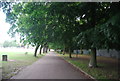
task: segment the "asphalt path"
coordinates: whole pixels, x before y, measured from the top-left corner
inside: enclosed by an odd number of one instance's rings
[[[0,66],[0,81],[2,80],[2,70]]]
[[[86,77],[78,70],[70,64],[68,63],[60,57],[54,52],[53,51],[48,53],[47,54],[34,63],[32,65],[28,66],[22,70],[16,75],[11,78],[12,79],[86,79]]]
[[[2,62],[0,57],[0,81],[2,80]]]

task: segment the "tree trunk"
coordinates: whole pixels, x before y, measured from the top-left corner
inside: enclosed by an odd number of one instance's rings
[[[37,45],[35,49],[34,57],[35,56],[36,58],[37,54],[37,51],[40,45]]]
[[[83,49],[81,49],[81,54],[83,54]]]
[[[63,55],[65,55],[65,50],[63,50]]]
[[[40,49],[39,54],[41,54],[42,48],[44,46],[41,45]]]
[[[50,47],[49,50],[50,52]]]
[[[55,50],[56,52],[56,49]]]
[[[69,48],[69,58],[72,58],[71,53],[71,48]]]
[[[96,48],[92,48],[91,51],[91,58],[89,63],[89,67],[92,68],[93,68],[97,67],[97,63],[96,56]]]
[[[47,54],[48,50],[48,46],[47,45],[45,51]]]
[[[43,48],[43,53],[45,53],[45,45]]]
[[[65,55],[65,48],[64,46],[63,55]]]
[[[78,58],[78,50],[76,50],[76,58]]]
[[[96,50],[95,45],[92,49],[91,47],[91,54],[92,52],[91,57],[89,64],[89,67],[93,68],[92,67],[94,68],[97,67],[96,53]],[[95,27],[96,23],[96,3],[91,3],[91,20],[92,18],[91,23],[91,27]],[[94,37],[94,36],[93,35],[93,37]],[[93,41],[93,43],[94,43],[94,42]]]

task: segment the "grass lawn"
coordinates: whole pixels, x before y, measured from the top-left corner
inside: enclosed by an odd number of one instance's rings
[[[34,57],[33,55],[34,51],[32,52],[27,52],[27,54],[25,50],[22,51],[16,51],[18,52],[12,51],[0,51],[0,54],[1,58],[3,54],[4,56],[4,54],[8,56],[8,61],[2,61],[2,78],[4,79],[8,79],[18,73],[20,70],[29,65],[36,61],[44,55],[42,54],[43,55],[38,55],[38,57]]]
[[[98,66],[100,67],[96,68],[89,68],[88,65],[90,59],[90,55],[80,55],[76,57],[76,55],[74,54],[71,56],[74,58],[70,58],[68,57],[69,55],[68,54],[62,55],[63,54],[58,54],[65,59],[67,61],[68,61],[81,69],[85,72],[92,76],[96,79],[98,79],[98,81],[116,81],[113,79],[118,79],[118,72],[117,59],[110,58],[106,57],[97,57]]]

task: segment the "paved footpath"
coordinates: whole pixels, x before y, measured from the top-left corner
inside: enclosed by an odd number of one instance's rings
[[[2,80],[2,61],[0,57],[0,81]]]
[[[84,77],[83,74],[81,72],[65,61],[54,52],[50,52],[44,56],[37,61],[31,65],[27,67],[21,71],[16,75],[11,78],[12,79],[86,79],[85,75]]]
[[[2,80],[2,70],[0,66],[0,81]]]

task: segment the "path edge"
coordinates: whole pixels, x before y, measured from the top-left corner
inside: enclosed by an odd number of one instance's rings
[[[64,57],[59,56],[59,57],[69,64],[73,66],[73,67],[77,69],[85,75],[90,78],[94,80],[95,81],[99,81],[97,80],[93,77],[81,69],[77,66],[68,61],[64,59]]]

